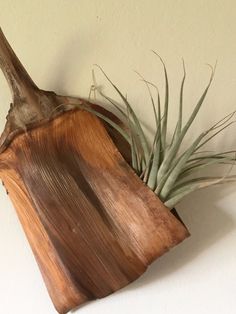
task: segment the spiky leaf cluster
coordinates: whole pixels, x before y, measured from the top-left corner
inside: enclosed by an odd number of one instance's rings
[[[127,98],[110,79],[106,74],[101,67],[97,66],[118,94],[123,104],[123,106],[104,94],[98,86],[94,76],[94,83],[92,87],[118,111],[125,126],[123,128],[104,115],[88,107],[86,109],[100,118],[109,124],[114,128],[126,139],[130,146],[132,159],[132,167],[146,185],[150,187],[163,202],[167,207],[172,208],[185,196],[198,189],[233,181],[236,180],[235,176],[213,177],[198,177],[192,178],[192,174],[197,170],[203,169],[211,165],[222,164],[234,164],[235,160],[235,151],[230,151],[214,153],[202,153],[200,149],[221,132],[235,122],[233,119],[236,111],[229,114],[206,130],[200,132],[184,151],[182,151],[182,144],[186,135],[197,115],[204,101],[213,79],[215,69],[211,67],[211,74],[207,85],[189,117],[185,123],[183,121],[183,95],[186,76],[185,66],[183,61],[183,76],[180,91],[178,117],[174,131],[171,139],[168,143],[167,137],[169,106],[169,85],[167,72],[165,64],[160,56],[155,51],[154,53],[160,60],[163,66],[165,82],[165,97],[163,107],[161,104],[158,88],[138,74],[147,87],[150,97],[153,109],[155,120],[155,131],[150,145],[140,121]],[[157,100],[155,102],[150,88],[155,88],[157,95]]]

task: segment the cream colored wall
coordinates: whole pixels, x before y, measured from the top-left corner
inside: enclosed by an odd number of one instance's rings
[[[181,58],[185,59],[187,71],[187,79],[185,97],[185,115],[189,114],[206,84],[209,76],[209,69],[204,64],[218,62],[215,78],[204,106],[188,137],[189,141],[197,131],[236,109],[236,1],[202,0],[167,0],[127,1],[43,0],[39,1],[21,0],[8,1],[0,0],[0,23],[5,34],[28,71],[40,88],[54,90],[59,93],[87,97],[91,83],[91,70],[94,63],[101,65],[109,75],[128,96],[136,110],[149,127],[153,126],[153,115],[146,91],[133,70],[137,70],[149,80],[157,83],[163,96],[163,75],[160,63],[149,50],[154,49],[165,59],[170,78],[171,110],[170,122],[172,126],[176,116],[180,82],[182,73]],[[123,313],[158,313],[163,314],[194,313],[236,313],[235,293],[236,287],[236,256],[235,249],[236,231],[235,185],[226,187],[198,192],[184,200],[178,207],[185,222],[189,227],[192,235],[190,239],[155,263],[141,279],[115,295],[84,307],[77,313]],[[35,262],[13,209],[3,189],[0,189],[0,313],[50,314],[54,312]],[[1,75],[0,80],[0,125],[2,130],[11,98],[6,82]],[[236,148],[235,127],[212,143],[211,148],[220,149]],[[97,77],[98,82],[106,83],[99,73]]]

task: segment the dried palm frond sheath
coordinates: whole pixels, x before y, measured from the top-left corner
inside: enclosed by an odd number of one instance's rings
[[[104,297],[123,287],[140,276],[151,262],[187,237],[189,233],[183,224],[169,211],[149,188],[145,186],[129,165],[126,144],[110,126],[105,126],[97,117],[83,109],[79,109],[75,104],[89,105],[85,100],[60,96],[52,92],[43,91],[37,88],[19,61],[1,31],[0,36],[0,66],[10,86],[13,97],[13,103],[7,117],[7,122],[0,140],[0,176],[15,207],[41,271],[49,293],[58,312],[65,313],[88,300]],[[117,118],[99,106],[91,105],[113,119]]]

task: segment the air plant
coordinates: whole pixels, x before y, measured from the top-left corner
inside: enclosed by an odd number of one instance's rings
[[[161,107],[160,95],[157,86],[147,80],[140,74],[136,72],[145,84],[149,94],[155,119],[155,130],[150,144],[140,121],[127,98],[111,80],[100,66],[96,65],[121,98],[123,105],[121,105],[111,98],[106,95],[98,85],[93,70],[93,84],[91,88],[112,105],[118,112],[123,123],[123,127],[95,110],[88,107],[86,110],[96,115],[117,130],[125,140],[129,143],[132,160],[132,167],[137,174],[142,180],[163,202],[167,207],[171,209],[187,195],[192,192],[199,189],[235,181],[236,176],[227,174],[224,176],[213,176],[193,177],[194,173],[213,165],[231,165],[230,170],[235,163],[235,155],[236,151],[212,152],[206,152],[201,150],[207,143],[226,129],[236,122],[234,118],[236,111],[231,112],[206,130],[200,132],[184,151],[181,150],[183,141],[187,133],[201,108],[213,80],[216,66],[214,68],[209,65],[211,72],[208,84],[200,97],[187,121],[183,123],[183,96],[186,77],[185,65],[183,60],[183,74],[180,91],[178,117],[174,131],[170,141],[167,140],[169,104],[169,85],[167,71],[164,61],[157,53],[153,51],[163,65],[165,81],[165,94],[164,105]],[[155,101],[152,93],[151,88],[155,89],[157,96]]]

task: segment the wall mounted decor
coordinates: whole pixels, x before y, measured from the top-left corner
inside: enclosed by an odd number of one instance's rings
[[[14,53],[1,30],[0,35],[0,66],[7,80],[12,93],[13,102],[9,111],[5,128],[0,139],[0,177],[13,203],[30,244],[55,307],[59,313],[65,313],[89,300],[104,297],[125,286],[139,277],[153,261],[189,236],[189,232],[173,207],[184,196],[195,189],[234,180],[233,176],[221,178],[205,178],[187,179],[194,170],[216,163],[234,163],[234,155],[227,152],[208,155],[194,155],[202,146],[221,130],[230,124],[233,113],[200,134],[183,154],[177,154],[185,134],[193,121],[206,95],[212,79],[200,99],[187,123],[182,126],[182,97],[185,75],[182,83],[180,101],[180,115],[172,141],[167,145],[168,87],[167,73],[163,62],[166,84],[166,93],[163,118],[158,97],[158,111],[152,98],[157,127],[152,146],[148,142],[138,119],[128,101],[113,83],[108,79],[119,94],[125,105],[127,110],[118,109],[123,120],[98,105],[79,98],[57,95],[53,92],[43,91],[36,86]],[[102,93],[94,83],[93,88],[117,107],[116,103]],[[149,90],[151,84],[145,81]]]

